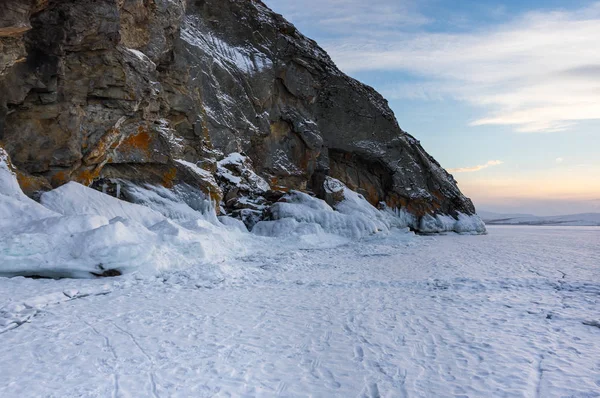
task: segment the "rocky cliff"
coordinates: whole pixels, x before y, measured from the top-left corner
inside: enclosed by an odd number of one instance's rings
[[[0,5],[0,144],[10,155],[23,191],[35,198],[42,192],[74,180],[128,198],[127,186],[161,185],[180,193],[209,196],[219,210],[250,220],[268,216],[268,206],[290,190],[309,192],[336,204],[326,186],[333,177],[364,196],[372,205],[404,210],[415,216],[414,229],[431,230],[432,216],[447,215],[454,217],[476,213],[472,203],[459,190],[454,179],[421,147],[418,140],[401,130],[385,99],[374,90],[341,73],[326,53],[313,41],[302,35],[295,27],[258,0],[5,0]]]

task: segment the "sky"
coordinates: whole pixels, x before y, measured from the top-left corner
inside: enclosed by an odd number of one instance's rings
[[[263,0],[273,9],[282,14],[306,35],[316,40],[330,55],[342,71],[375,88],[387,98],[402,128],[419,139],[424,146],[457,180],[462,191],[473,200],[478,209],[506,213],[553,215],[600,211],[600,5],[600,1],[514,0],[501,1],[469,0]]]

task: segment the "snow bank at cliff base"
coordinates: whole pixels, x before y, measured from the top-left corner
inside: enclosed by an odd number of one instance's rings
[[[188,207],[178,213],[187,215],[178,219],[179,223],[166,217],[155,209],[123,201],[73,182],[41,195],[41,205],[23,194],[6,157],[0,159],[0,276],[30,276],[87,278],[103,274],[109,270],[115,273],[139,272],[153,274],[166,270],[184,269],[222,260],[245,251],[244,237],[250,235],[233,226],[226,226],[219,222],[214,214],[205,214]],[[157,207],[171,207],[176,210],[182,208],[182,203],[172,199],[169,203],[154,201]],[[157,195],[157,190],[145,190],[146,196]],[[145,191],[140,188],[140,196]]]
[[[333,235],[355,240],[380,233],[387,234],[393,229],[405,229],[412,228],[424,233],[432,233],[455,232],[463,234],[482,234],[486,231],[484,222],[476,215],[459,214],[457,218],[445,215],[430,216],[426,215],[419,220],[413,215],[402,209],[391,209],[382,204],[383,210],[376,209],[360,194],[351,190],[338,180],[328,177],[324,185],[326,194],[333,204],[301,192],[292,191],[269,208],[269,220],[258,222],[251,231],[256,235],[273,237],[284,237],[310,235]]]
[[[194,268],[201,274],[205,271],[211,280],[225,278],[223,273],[240,271],[227,268],[226,261],[262,250],[267,246],[286,247],[331,247],[373,235],[389,235],[392,230],[406,230],[415,223],[415,218],[402,211],[378,210],[366,201],[363,196],[350,190],[337,180],[329,179],[327,189],[336,199],[333,204],[298,191],[291,191],[267,210],[268,219],[257,223],[250,234],[242,221],[226,216],[217,217],[209,200],[203,193],[185,184],[170,189],[147,185],[141,186],[122,181],[122,192],[134,203],[126,202],[74,182],[42,194],[39,203],[26,196],[21,190],[5,153],[0,151],[0,257],[0,276],[27,276],[84,278],[134,272],[150,274]],[[468,233],[485,231],[483,224],[477,217],[459,215],[458,219],[442,216],[423,218],[420,227],[425,232],[455,231]]]
[[[324,201],[301,192],[293,191],[284,197],[283,201],[276,203],[270,208],[271,220],[258,222],[253,228],[252,232],[259,235],[276,237],[294,235],[321,234],[330,234],[355,239],[375,234],[379,232],[389,232],[392,225],[391,218],[387,219],[383,213],[374,208],[365,200],[355,202],[344,208],[345,212],[335,210]]]
[[[43,194],[40,201],[43,206],[56,212],[65,215],[91,214],[104,216],[110,219],[117,217],[125,218],[143,225],[149,227],[163,220],[164,216],[152,209],[123,201],[84,186],[75,182],[70,182],[65,185]]]
[[[486,234],[486,229],[485,224],[478,215],[468,215],[461,213],[459,213],[457,218],[446,215],[438,215],[434,216],[430,215],[426,215],[421,218],[419,225],[419,231],[423,233],[432,233],[455,232],[462,234]]]

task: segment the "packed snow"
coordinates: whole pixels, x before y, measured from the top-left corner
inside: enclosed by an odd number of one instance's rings
[[[322,247],[307,241],[260,247],[215,265],[219,278],[209,281],[195,268],[152,276],[132,274],[110,279],[33,280],[19,277],[0,279],[0,397],[156,396],[161,397],[247,396],[326,397],[368,396],[403,397],[595,397],[600,391],[600,229],[553,227],[493,227],[486,236],[416,236],[400,232]]]

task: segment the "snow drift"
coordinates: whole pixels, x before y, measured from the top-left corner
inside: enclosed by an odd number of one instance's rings
[[[269,244],[284,246],[306,244],[310,246],[337,245],[376,234],[388,234],[393,229],[406,229],[415,225],[415,219],[403,211],[378,210],[361,196],[333,178],[327,180],[328,193],[332,196],[331,204],[302,192],[292,191],[264,211],[267,219],[256,224],[250,234],[242,221],[228,216],[217,217],[209,198],[189,185],[181,184],[169,190],[162,187],[149,185],[140,186],[121,180],[123,191],[133,204],[73,182],[42,194],[39,203],[26,196],[19,186],[7,155],[0,151],[0,276],[75,277],[112,276],[136,271],[151,274],[195,267],[201,273],[203,269],[214,278],[221,278],[218,264]],[[485,227],[479,218],[460,215],[458,219],[440,216],[421,220],[421,230],[428,232],[451,231],[463,232],[484,231]],[[269,184],[250,175],[244,178],[253,182],[252,191],[267,189]],[[242,158],[230,157],[221,166],[222,174],[227,173],[224,164],[241,165]]]
[[[375,208],[359,195],[345,188],[346,198],[334,209],[324,201],[301,192],[293,191],[286,195],[281,202],[275,203],[269,210],[271,220],[258,222],[251,232],[259,235],[268,236],[282,236],[316,234],[329,234],[356,239],[382,232],[389,232],[392,227],[404,228],[408,225],[403,225],[400,218],[381,212]]]
[[[437,216],[427,215],[422,217],[419,226],[419,230],[423,233],[427,234],[447,232],[456,232],[462,234],[482,234],[486,233],[486,229],[485,224],[478,215],[469,215],[458,213],[458,218],[445,215],[435,215]]]
[[[382,204],[382,210],[375,208],[361,195],[349,189],[342,182],[328,176],[325,182],[326,193],[332,205],[325,201],[297,191],[291,191],[269,209],[269,220],[257,223],[251,231],[257,235],[277,237],[312,234],[329,234],[354,239],[361,238],[378,233],[388,233],[393,228],[408,229],[417,229],[424,233],[434,233],[455,232],[463,234],[481,234],[486,232],[485,223],[476,215],[470,216],[460,213],[457,218],[445,215],[429,216],[422,217],[420,222],[411,214],[403,210],[391,209]]]
[[[195,217],[190,217],[191,207],[180,225],[151,208],[123,201],[73,182],[42,195],[40,204],[29,198],[22,192],[10,167],[6,154],[0,150],[0,276],[90,277],[112,271],[112,275],[135,271],[153,273],[202,265],[243,251],[240,226],[223,225],[214,215],[195,212]],[[172,200],[171,207],[178,208],[182,204]],[[156,192],[147,190],[148,196]]]

